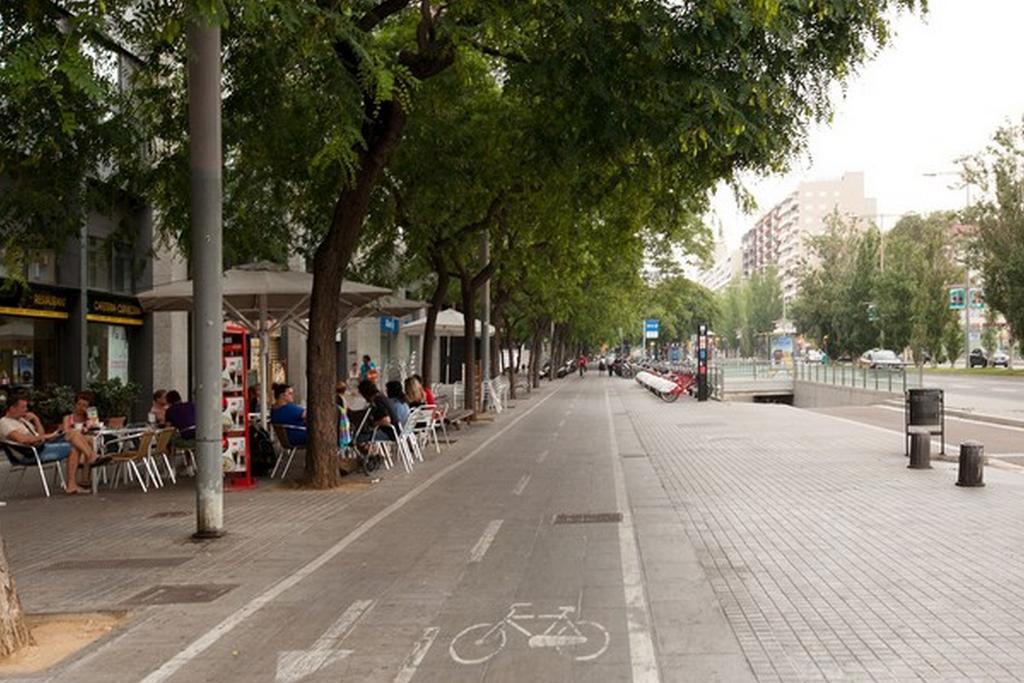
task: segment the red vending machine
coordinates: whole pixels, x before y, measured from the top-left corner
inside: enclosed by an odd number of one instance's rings
[[[226,324],[223,333],[223,355],[221,380],[222,396],[223,439],[222,444],[222,466],[225,478],[225,489],[244,489],[256,486],[252,475],[250,455],[247,383],[249,365],[247,351],[247,333],[245,329],[233,324]]]

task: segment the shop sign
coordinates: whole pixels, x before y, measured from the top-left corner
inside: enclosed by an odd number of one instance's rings
[[[129,297],[123,297],[90,291],[88,295],[88,308],[86,317],[88,321],[93,322],[121,325],[140,326],[144,324],[144,311],[136,299]]]
[[[67,290],[41,285],[31,284],[23,285],[0,277],[0,315],[5,315],[59,319],[69,319],[73,302]]]

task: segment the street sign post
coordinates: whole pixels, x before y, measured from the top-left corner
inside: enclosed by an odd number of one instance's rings
[[[644,319],[644,339],[658,339],[660,332],[660,321],[657,319]]]

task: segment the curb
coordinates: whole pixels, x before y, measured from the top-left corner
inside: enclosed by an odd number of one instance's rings
[[[951,408],[947,407],[945,411],[946,416],[975,421],[1020,428],[1024,429],[1024,419],[1019,419],[983,413],[979,413],[966,409]],[[883,404],[903,408],[904,406],[903,402],[898,400],[887,400]]]

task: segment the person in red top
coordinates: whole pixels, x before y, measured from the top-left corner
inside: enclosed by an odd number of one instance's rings
[[[579,373],[580,377],[583,377],[586,371],[587,367],[587,358],[584,354],[579,357],[578,363]]]

